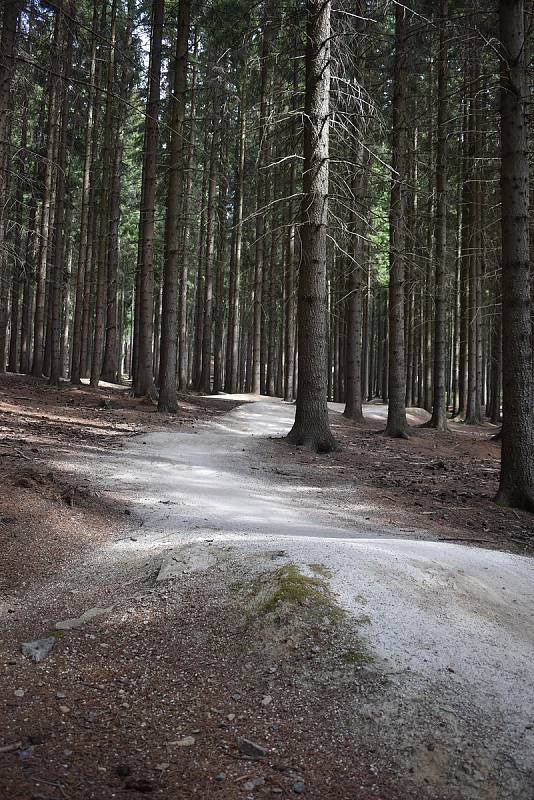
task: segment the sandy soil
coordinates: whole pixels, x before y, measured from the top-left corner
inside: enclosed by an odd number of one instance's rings
[[[410,489],[403,508],[392,500],[401,522],[380,501],[372,474],[360,482],[361,466],[339,487],[339,477],[348,467],[348,448],[316,465],[315,458],[274,439],[289,426],[294,408],[270,399],[238,407],[218,419],[198,421],[203,407],[233,407],[241,398],[185,401],[183,420],[129,439],[144,412],[133,409],[121,438],[112,443],[74,441],[42,451],[42,467],[71,487],[87,487],[82,500],[64,502],[60,488],[19,487],[36,512],[50,503],[49,525],[37,537],[35,524],[7,523],[20,541],[12,547],[12,567],[3,576],[0,696],[5,724],[0,741],[0,798],[107,798],[127,796],[249,798],[267,796],[328,798],[534,798],[531,754],[534,741],[532,560],[525,556],[442,541],[449,529],[462,538],[468,526],[430,525],[424,507],[407,531]],[[293,568],[326,598],[296,594],[258,617],[254,598],[276,584],[278,577]],[[97,607],[106,610],[85,624],[57,635],[51,654],[37,665],[20,653],[20,643],[56,632],[56,625]],[[378,443],[372,457],[378,463],[387,448],[398,458],[400,445],[383,442],[371,429],[356,433],[335,415],[335,428],[365,451],[368,436]],[[129,414],[126,410],[93,408],[87,426],[94,436],[100,414]],[[252,758],[239,748],[239,736],[265,747],[265,754]],[[20,558],[21,545],[39,549],[43,552],[35,565]],[[32,447],[20,430],[21,441],[9,440],[12,449]],[[35,466],[13,459],[13,474]],[[490,517],[484,537],[497,544]],[[19,402],[3,397],[0,413]],[[520,515],[518,528],[529,530],[529,519]],[[110,437],[120,421],[107,418]],[[16,429],[18,413],[5,428]]]

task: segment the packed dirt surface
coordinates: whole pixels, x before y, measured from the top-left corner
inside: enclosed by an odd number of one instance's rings
[[[51,511],[41,532],[31,523],[26,533],[18,518],[0,527],[6,543],[13,534],[11,571],[2,572],[0,697],[4,722],[0,740],[0,798],[27,800],[87,800],[144,795],[179,800],[193,798],[299,797],[317,800],[418,799],[529,800],[534,797],[534,562],[523,554],[489,549],[498,545],[489,499],[477,498],[477,513],[486,508],[488,530],[471,529],[471,537],[488,539],[485,549],[444,541],[467,533],[453,517],[437,524],[425,506],[406,524],[409,502],[427,492],[408,488],[403,505],[394,501],[403,490],[399,485],[386,491],[394,499],[384,508],[377,479],[398,463],[401,473],[427,484],[425,464],[436,460],[428,432],[397,444],[376,434],[385,409],[371,405],[368,427],[351,427],[333,410],[334,432],[345,441],[345,450],[330,456],[314,456],[274,438],[288,431],[294,406],[263,398],[256,402],[236,405],[252,398],[185,399],[180,421],[144,422],[142,410],[96,408],[101,398],[88,390],[68,390],[40,415],[63,430],[61,419],[72,419],[71,441],[59,439],[35,456],[42,469],[70,487],[86,487],[83,501],[64,502],[62,490],[25,486],[26,506],[38,513],[45,506]],[[30,449],[35,446],[14,398],[3,397],[4,443],[30,457],[8,462],[13,472],[36,468]],[[463,433],[440,434],[452,438],[446,491],[461,491],[470,475],[461,476],[452,437],[464,447]],[[526,536],[511,545],[523,551],[533,532],[527,515],[511,516]],[[83,397],[91,412],[76,407],[60,412],[61,399]],[[467,458],[485,460],[481,435]],[[421,473],[402,473],[404,462],[422,460]],[[74,431],[87,426],[98,441],[75,439]],[[27,545],[43,553],[36,565],[26,563]],[[212,406],[219,416],[194,421]],[[122,437],[113,438],[125,414]],[[370,460],[365,478],[363,463],[365,449]],[[136,424],[146,431],[132,438]]]

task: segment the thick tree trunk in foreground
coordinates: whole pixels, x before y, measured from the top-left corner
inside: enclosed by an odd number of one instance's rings
[[[393,115],[393,151],[392,156],[393,174],[391,192],[390,217],[390,264],[389,287],[389,348],[388,415],[386,434],[393,437],[407,437],[404,341],[404,292],[405,270],[405,197],[406,159],[406,137],[407,57],[408,10],[403,6],[397,4],[395,26],[395,49]]]
[[[153,297],[154,293],[153,254],[155,219],[156,171],[157,163],[158,121],[160,101],[164,0],[154,0],[153,5],[149,73],[148,101],[146,108],[142,186],[139,232],[138,283],[138,338],[134,393],[138,396],[152,396],[154,392],[153,369]]]
[[[159,375],[159,392],[158,410],[162,412],[177,412],[177,351],[179,248],[179,232],[180,212],[183,201],[184,171],[184,153],[183,132],[186,104],[188,45],[191,4],[190,0],[181,0],[179,8],[174,71],[174,86],[171,104],[171,132],[165,232],[165,255],[163,273],[160,362]]]
[[[432,417],[427,426],[443,431],[447,429],[446,396],[446,299],[447,235],[447,119],[448,49],[447,34],[448,0],[440,0],[440,47],[438,65],[438,104],[437,127],[436,202],[435,239],[436,274],[435,279],[435,311],[433,367],[433,395]]]
[[[500,484],[496,500],[500,504],[534,511],[534,432],[532,398],[532,337],[530,311],[529,253],[529,172],[525,104],[527,94],[524,13],[524,0],[500,0],[501,70],[501,190],[502,212],[501,224],[502,238],[503,398],[502,448]]]
[[[319,452],[329,452],[337,447],[329,426],[327,395],[328,388],[327,367],[326,271],[329,173],[329,102],[330,80],[330,18],[331,4],[322,0],[307,0],[306,58],[306,85],[304,127],[304,157],[302,255],[299,278],[298,319],[299,371],[295,422],[288,436],[290,442],[311,447]]]

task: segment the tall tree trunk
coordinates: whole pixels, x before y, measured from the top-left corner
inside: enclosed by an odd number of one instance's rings
[[[446,396],[446,296],[447,274],[447,123],[448,117],[447,100],[448,78],[448,43],[447,38],[448,0],[440,0],[440,21],[438,75],[438,91],[436,189],[435,252],[436,265],[435,288],[435,316],[433,366],[433,399],[432,416],[428,426],[442,431],[447,429]]]
[[[262,42],[260,74],[260,101],[259,138],[257,162],[258,167],[256,175],[257,198],[256,207],[256,233],[253,302],[253,340],[251,386],[251,392],[258,395],[261,390],[261,375],[262,371],[261,354],[262,326],[262,298],[265,240],[265,213],[263,209],[265,202],[265,178],[263,166],[264,154],[266,150],[266,140],[268,132],[268,93],[270,68],[270,55],[273,27],[271,18],[274,6],[272,0],[266,0],[264,26]]]
[[[344,416],[355,421],[363,421],[362,400],[362,344],[363,322],[363,293],[366,280],[365,261],[365,247],[366,225],[363,217],[367,184],[366,152],[363,145],[359,145],[356,160],[360,166],[354,177],[353,188],[353,202],[355,210],[353,234],[354,238],[353,249],[353,261],[349,274],[347,308],[347,326],[348,330],[345,365],[346,371],[345,405]]]
[[[219,88],[214,88],[212,130],[208,186],[208,194],[206,216],[206,239],[204,285],[203,322],[202,347],[202,364],[200,380],[200,389],[207,394],[211,391],[211,365],[212,343],[213,303],[213,291],[216,235],[217,229],[217,193],[220,151],[220,121],[222,105],[219,100]]]
[[[84,298],[84,294],[87,289],[86,282],[87,257],[89,230],[89,207],[94,150],[94,131],[96,87],[97,39],[97,30],[99,7],[99,0],[94,0],[93,7],[91,50],[91,56],[87,105],[87,114],[85,130],[85,148],[81,195],[80,228],[75,301],[72,336],[72,346],[70,379],[73,384],[79,384],[81,375],[82,325]]]
[[[179,232],[180,214],[183,203],[184,171],[184,140],[183,133],[186,105],[188,50],[191,4],[190,0],[180,0],[175,54],[174,83],[171,105],[171,134],[169,152],[169,165],[165,231],[165,251],[163,271],[161,329],[161,337],[158,411],[177,412],[177,376],[178,288],[179,266],[178,260],[180,231]]]
[[[405,384],[404,321],[405,223],[406,122],[407,59],[408,11],[405,6],[396,5],[395,18],[395,50],[393,110],[393,133],[392,156],[393,172],[390,209],[390,255],[389,288],[388,411],[386,434],[395,437],[407,437],[407,426],[405,400],[406,394]]]
[[[7,253],[5,245],[6,221],[8,158],[10,143],[11,115],[11,89],[13,77],[15,70],[15,48],[17,21],[22,4],[19,0],[5,0],[3,7],[2,28],[0,43],[0,373],[5,371],[6,342],[8,319],[9,273],[7,263]]]
[[[56,178],[55,231],[55,244],[54,257],[51,269],[50,301],[51,309],[51,330],[50,334],[51,350],[50,383],[58,386],[62,374],[61,351],[61,333],[64,272],[63,267],[66,250],[65,227],[66,164],[67,152],[67,135],[68,85],[73,45],[73,35],[71,19],[73,15],[73,5],[71,1],[65,23],[67,30],[61,61],[61,77],[59,105],[60,121]]]
[[[299,356],[298,389],[295,422],[288,436],[290,442],[309,446],[319,452],[329,452],[337,447],[329,426],[327,399],[328,384],[327,373],[327,289],[326,285],[329,170],[329,103],[330,81],[330,21],[331,3],[327,0],[307,0],[306,53],[306,80],[304,130],[304,154],[302,256],[299,279],[298,316],[298,348]]]
[[[157,160],[158,122],[160,100],[160,95],[164,9],[164,0],[154,0],[152,7],[152,17],[149,74],[148,96],[145,127],[141,206],[140,211],[138,273],[139,277],[138,308],[138,349],[134,391],[137,396],[153,396],[155,392],[153,377],[153,297],[154,293],[153,252],[155,220],[156,168]]]
[[[502,209],[501,226],[502,237],[503,407],[502,446],[500,484],[496,499],[499,504],[534,511],[534,430],[529,267],[529,170],[525,104],[527,95],[526,50],[523,0],[500,0],[501,74],[501,194]]]
[[[57,139],[58,139],[61,54],[65,23],[61,1],[56,9],[53,45],[53,61],[49,81],[48,115],[47,130],[48,136],[45,173],[40,223],[36,289],[34,329],[34,345],[32,374],[37,377],[42,377],[44,366],[45,328],[47,309],[47,281],[48,263],[52,240],[53,206],[55,190]]]
[[[112,0],[111,11],[111,20],[106,88],[106,102],[104,122],[104,140],[101,157],[103,166],[99,208],[99,231],[97,255],[97,272],[93,345],[90,384],[94,387],[98,386],[102,372],[105,341],[107,310],[108,260],[109,254],[111,208],[114,155],[114,117],[115,105],[114,90],[116,66],[116,36],[118,0]]]
[[[240,296],[243,220],[243,202],[246,136],[246,126],[245,103],[246,96],[245,69],[243,65],[241,72],[241,84],[239,110],[239,131],[236,149],[236,169],[233,214],[231,256],[229,284],[228,327],[226,353],[225,391],[231,393],[238,392],[239,335],[240,329]]]

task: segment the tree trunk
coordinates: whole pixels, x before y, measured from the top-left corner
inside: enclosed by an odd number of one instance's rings
[[[61,54],[65,23],[61,2],[56,9],[53,45],[53,62],[49,80],[48,121],[47,125],[48,139],[39,236],[39,254],[38,258],[34,329],[34,345],[32,374],[37,377],[42,377],[44,366],[45,328],[47,309],[47,282],[48,262],[52,241],[53,205],[55,193],[57,143],[59,124],[59,114]]]
[[[388,412],[386,434],[393,437],[407,437],[405,373],[404,332],[405,212],[406,135],[407,45],[408,21],[406,7],[397,4],[395,14],[395,49],[393,115],[393,150],[392,155],[393,173],[390,209],[390,268],[389,285]]]
[[[435,316],[433,366],[433,399],[432,416],[428,426],[442,431],[447,429],[446,388],[446,295],[447,273],[447,133],[448,43],[447,38],[448,0],[440,0],[440,22],[438,74],[438,91],[436,188],[435,253],[436,266],[435,287]]]
[[[366,226],[363,215],[366,207],[367,177],[366,150],[360,144],[356,156],[359,167],[353,182],[354,225],[353,232],[353,261],[349,275],[347,311],[347,326],[348,330],[345,365],[346,375],[344,416],[354,421],[363,421],[362,400],[362,345],[363,323],[363,294],[366,281],[365,258],[365,248]]]
[[[171,134],[169,152],[169,165],[165,231],[165,253],[163,270],[161,332],[158,410],[162,412],[177,412],[177,351],[178,315],[179,237],[180,212],[183,204],[184,170],[184,140],[183,133],[186,105],[188,46],[191,4],[191,0],[180,0],[176,42],[173,93],[171,103]]]
[[[229,283],[228,325],[226,355],[225,391],[231,393],[238,392],[239,335],[240,329],[240,293],[243,225],[243,202],[246,132],[245,102],[246,98],[245,83],[245,70],[242,66],[241,77],[241,87],[239,109],[239,131],[236,158],[236,170],[233,215],[233,229]]]
[[[94,0],[93,7],[91,55],[85,136],[85,149],[81,196],[80,227],[75,303],[72,336],[72,346],[70,379],[72,384],[79,384],[81,375],[82,325],[84,298],[84,293],[86,289],[86,277],[89,228],[89,207],[94,149],[94,131],[96,87],[97,26],[98,20],[99,0]]]
[[[116,25],[118,0],[112,0],[109,54],[107,66],[106,101],[104,123],[104,140],[101,157],[103,166],[102,173],[99,210],[99,232],[96,267],[97,271],[93,347],[91,362],[91,371],[90,384],[94,387],[98,386],[102,372],[106,330],[109,245],[110,240],[111,200],[113,181],[114,150],[113,146],[115,98],[113,93],[115,81],[116,63]]]
[[[501,189],[502,214],[501,221],[502,243],[503,405],[502,448],[500,484],[496,499],[499,504],[534,511],[534,432],[532,398],[532,367],[529,262],[529,171],[525,105],[527,95],[526,48],[523,0],[500,0],[501,74]]]
[[[253,299],[253,340],[251,386],[251,392],[258,395],[261,390],[261,374],[262,370],[261,355],[262,325],[262,301],[265,235],[265,213],[263,209],[265,202],[265,172],[263,168],[263,158],[266,146],[266,141],[268,130],[268,95],[270,64],[270,54],[272,35],[272,22],[270,18],[273,11],[273,0],[267,0],[265,4],[265,15],[261,55],[260,80],[260,100],[259,139],[257,161],[258,168],[256,174],[257,199],[256,206],[256,234]]]
[[[327,289],[326,285],[329,170],[329,103],[330,81],[330,21],[331,3],[327,0],[307,0],[305,112],[304,119],[304,157],[302,249],[302,260],[299,277],[298,318],[298,343],[299,359],[298,388],[295,423],[288,436],[290,442],[311,447],[318,452],[329,452],[337,447],[329,426],[327,399],[328,384],[327,375]]]
[[[149,72],[148,101],[146,106],[141,208],[140,206],[138,272],[139,276],[138,309],[138,349],[134,393],[138,396],[153,396],[155,392],[153,377],[153,297],[154,293],[153,256],[154,233],[158,127],[161,75],[163,22],[164,18],[164,0],[154,0],[152,7],[152,19]]]
[[[6,221],[8,158],[10,146],[11,112],[11,89],[12,81],[15,70],[15,48],[17,21],[22,4],[19,0],[5,0],[3,8],[2,28],[0,44],[0,276],[0,373],[5,371],[6,342],[8,319],[9,275],[7,263],[7,254],[5,245]]]
[[[220,139],[220,121],[222,105],[217,95],[219,90],[214,88],[212,131],[208,185],[208,195],[206,217],[206,236],[203,320],[202,349],[202,364],[200,382],[200,389],[207,394],[211,391],[211,365],[212,343],[213,303],[213,290],[216,234],[217,228],[217,193],[220,151],[219,143]]]

